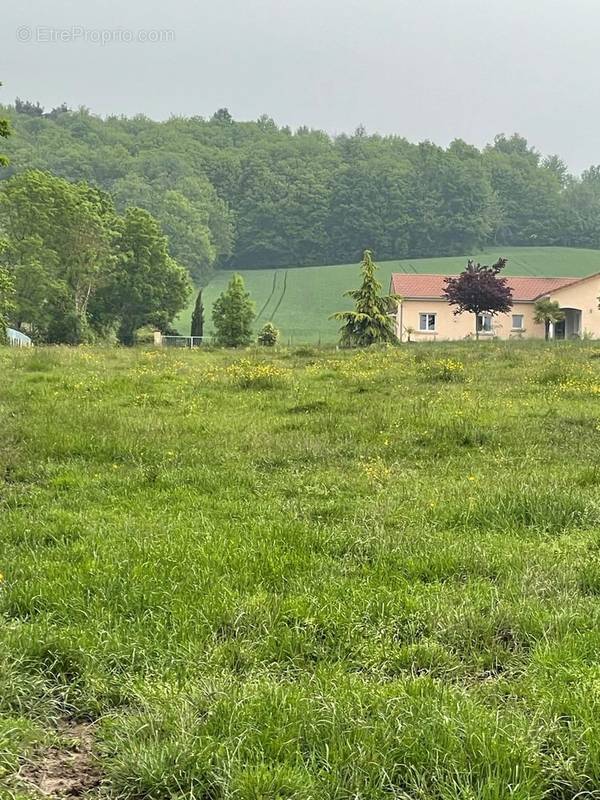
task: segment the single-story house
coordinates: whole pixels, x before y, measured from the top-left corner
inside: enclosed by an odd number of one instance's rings
[[[539,277],[507,277],[513,296],[513,307],[510,313],[491,316],[483,314],[477,321],[478,335],[507,339],[516,337],[531,338],[545,338],[545,325],[534,321],[534,309],[537,299],[546,298],[558,302],[565,315],[563,320],[550,326],[550,338],[566,339],[589,336],[600,339],[600,311],[598,307],[600,291],[600,272],[583,278]],[[475,334],[475,320],[468,312],[456,316],[443,294],[445,276],[434,274],[413,274],[393,273],[391,279],[391,292],[402,297],[396,312],[396,331],[400,341],[420,341],[464,339]]]
[[[30,337],[20,331],[10,328],[6,328],[6,335],[9,346],[22,347],[32,347],[32,341]]]

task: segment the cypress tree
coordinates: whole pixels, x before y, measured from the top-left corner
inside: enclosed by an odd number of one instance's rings
[[[202,300],[202,290],[199,290],[196,300],[191,322],[191,337],[203,337],[204,317],[204,308]]]

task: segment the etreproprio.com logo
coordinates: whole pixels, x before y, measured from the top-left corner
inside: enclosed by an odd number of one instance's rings
[[[103,45],[118,44],[151,43],[169,43],[175,41],[175,32],[171,29],[142,29],[112,28],[89,28],[79,25],[67,27],[39,26],[22,25],[15,30],[16,40],[21,43],[54,43],[58,44],[79,42]]]

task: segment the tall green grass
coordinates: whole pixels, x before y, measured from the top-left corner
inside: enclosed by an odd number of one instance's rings
[[[0,614],[0,785],[8,796],[34,796],[18,779],[19,758],[31,758],[61,720],[92,720],[104,791],[114,798],[180,798],[422,800],[524,799],[595,797],[600,785],[600,412],[600,361],[595,343],[470,343],[344,353],[307,348],[236,352],[73,349],[0,350]]]

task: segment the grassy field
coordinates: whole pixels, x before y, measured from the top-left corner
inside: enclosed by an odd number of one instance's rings
[[[600,795],[600,349],[593,341],[551,345],[515,342],[418,346],[360,353],[300,349],[266,353],[70,349],[0,350],[0,571],[0,796],[33,799],[35,786],[49,787],[52,769],[68,787],[130,799],[261,800],[565,800]]]
[[[271,320],[280,328],[286,344],[333,342],[338,338],[338,323],[327,319],[331,314],[348,306],[348,301],[342,297],[344,291],[357,285],[359,278],[358,264],[333,266],[252,270],[242,271],[247,287],[255,301],[258,316],[256,328]],[[559,276],[583,276],[600,271],[600,251],[564,248],[503,248],[474,254],[474,258],[487,263],[494,262],[501,254],[509,258],[507,275]],[[387,292],[391,272],[427,272],[450,274],[462,271],[468,256],[459,257],[380,262],[379,278]],[[205,307],[207,311],[208,331],[212,331],[210,312],[213,302],[226,285],[232,273],[220,271],[205,290]],[[178,319],[177,326],[181,333],[189,336],[192,305]]]

